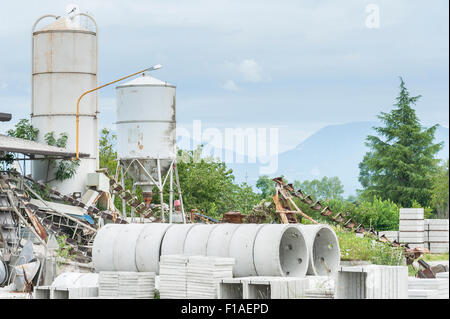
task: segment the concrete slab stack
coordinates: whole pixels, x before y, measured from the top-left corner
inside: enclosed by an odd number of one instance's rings
[[[438,273],[436,274],[436,278],[449,278],[449,272],[441,272],[443,273]]]
[[[392,266],[370,265],[364,266],[351,266],[341,267],[338,272],[335,287],[335,299],[406,299],[408,296],[408,270],[406,266]]]
[[[160,262],[159,289],[160,299],[187,299],[187,265],[189,258],[188,256],[178,255],[162,255]]]
[[[424,240],[427,244],[429,249],[431,253],[444,253],[449,252],[449,219],[424,219],[425,229],[425,236]]]
[[[198,256],[191,256],[188,261],[187,268],[187,299],[218,299],[218,285],[220,281],[225,278],[233,278],[233,266],[235,262],[233,258]]]
[[[139,272],[137,273],[138,279],[138,283],[136,288],[137,290],[137,298],[135,299],[154,299],[155,289],[155,281],[156,277],[155,273],[143,272]]]
[[[117,272],[108,272],[104,271],[106,272],[100,272],[99,277],[99,296],[106,297],[113,297],[118,295],[119,276]]]
[[[151,272],[114,272],[106,271],[104,272],[100,272],[99,277],[99,284],[98,295],[99,299],[117,298],[120,299],[154,299],[155,279],[155,273]]]
[[[409,277],[408,280],[408,292],[409,298],[414,299],[414,298],[418,299],[421,295],[423,299],[449,299],[449,278],[417,278]]]
[[[439,299],[439,292],[436,290],[420,290],[410,289],[412,290],[408,290],[408,298],[411,299]]]
[[[424,216],[424,208],[401,208],[399,215],[399,239],[400,243],[407,243],[410,248],[424,247],[424,233],[425,229]]]

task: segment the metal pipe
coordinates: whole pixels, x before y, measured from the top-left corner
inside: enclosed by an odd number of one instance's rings
[[[146,68],[146,69],[139,71],[129,75],[116,80],[112,81],[100,86],[93,89],[87,91],[80,95],[80,96],[77,101],[76,122],[76,160],[79,160],[79,104],[82,98],[86,95],[90,93],[100,89],[107,86],[118,82],[133,76],[143,73],[152,68]]]

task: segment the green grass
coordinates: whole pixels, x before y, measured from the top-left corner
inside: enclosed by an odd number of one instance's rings
[[[420,258],[423,259],[425,261],[436,261],[449,260],[449,253],[443,253],[439,254],[425,254]]]
[[[405,265],[405,260],[403,254],[403,249],[392,247],[384,243],[379,242],[367,237],[360,238],[356,236],[354,232],[346,231],[339,227],[335,227],[336,234],[339,240],[341,255],[341,260],[360,260],[369,261],[373,264],[386,265]]]

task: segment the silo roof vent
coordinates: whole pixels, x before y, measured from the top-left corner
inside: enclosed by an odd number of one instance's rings
[[[134,79],[123,84],[117,86],[116,88],[122,87],[133,86],[161,86],[176,87],[173,85],[155,78],[149,75],[143,75],[145,76],[138,77]]]

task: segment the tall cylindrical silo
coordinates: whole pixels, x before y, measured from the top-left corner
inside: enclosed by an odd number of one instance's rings
[[[32,94],[31,117],[33,126],[39,129],[38,142],[45,142],[45,134],[53,131],[58,138],[61,133],[67,133],[68,137],[66,149],[75,153],[76,145],[76,107],[78,97],[84,92],[97,86],[97,27],[94,19],[86,14],[78,14],[91,21],[95,25],[95,30],[89,30],[74,23],[71,17],[62,17],[40,29],[35,30],[37,23],[46,17],[56,17],[50,15],[44,16],[37,20],[33,27],[32,34]],[[34,161],[33,168],[33,178],[48,181],[62,193],[84,192],[87,177],[87,173],[94,172],[98,167],[98,115],[97,94],[94,92],[84,97],[80,104],[79,124],[80,128],[80,153],[87,153],[90,157],[80,159],[80,164],[74,177],[63,181],[54,180],[55,168],[49,167],[48,161]]]
[[[140,77],[116,87],[117,97],[117,143],[118,157],[123,165],[128,167],[127,174],[133,178],[134,183],[141,186],[145,197],[151,197],[151,191],[155,185],[154,181],[158,181],[158,173],[157,160],[160,159],[161,174],[165,175],[176,156],[176,87],[145,74]],[[148,175],[153,176],[153,182]]]

